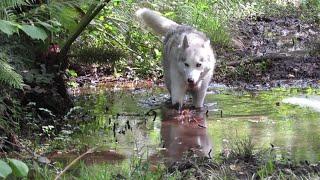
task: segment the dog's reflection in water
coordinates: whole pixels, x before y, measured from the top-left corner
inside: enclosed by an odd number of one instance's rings
[[[204,111],[200,111],[185,109],[180,113],[173,109],[169,109],[164,107],[162,110],[162,114],[163,118],[161,128],[161,135],[164,149],[161,154],[165,157],[167,163],[171,163],[181,159],[185,153],[190,152],[190,151],[198,156],[209,156],[212,147],[210,138],[208,137],[206,125],[206,114]]]

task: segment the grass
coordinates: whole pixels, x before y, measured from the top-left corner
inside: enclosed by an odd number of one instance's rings
[[[166,173],[166,169],[161,165],[153,166],[144,160],[135,157],[121,162],[110,163],[87,165],[82,162],[76,164],[61,177],[61,179],[79,179],[88,180],[93,179],[91,180],[101,179],[105,180],[120,179],[161,179]],[[54,179],[56,176],[56,170],[47,166],[43,167],[39,167],[38,165],[33,165],[33,171],[29,174],[29,178],[34,179]]]
[[[268,179],[315,178],[319,178],[320,168],[320,164],[315,165],[303,164],[294,164],[287,160],[277,161],[273,153],[272,149],[262,150],[256,150],[253,145],[251,139],[245,139],[236,141],[231,144],[230,154],[228,156],[221,154],[219,159],[215,158],[201,157],[196,157],[191,151],[185,155],[183,159],[165,167],[162,162],[152,163],[148,160],[142,159],[137,156],[127,159],[121,162],[87,165],[82,162],[78,163],[65,173],[62,179],[104,179],[108,180],[115,179],[198,179],[254,179]],[[34,165],[32,176],[28,176],[33,179],[53,179],[55,176],[55,169],[46,167],[42,168]]]

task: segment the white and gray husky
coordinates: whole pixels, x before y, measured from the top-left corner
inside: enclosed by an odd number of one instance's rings
[[[204,100],[208,86],[212,77],[216,60],[212,49],[210,45],[210,41],[204,34],[189,26],[184,25],[180,25],[173,21],[164,17],[158,12],[145,8],[143,8],[136,11],[136,16],[147,26],[153,29],[157,33],[164,38],[163,42],[164,46],[163,55],[163,61],[165,82],[171,96],[172,105],[178,105],[179,109],[181,109],[186,93],[191,93],[193,100],[193,105],[197,108],[203,107]]]

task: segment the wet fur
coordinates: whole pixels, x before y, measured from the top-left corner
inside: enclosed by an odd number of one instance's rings
[[[181,108],[186,94],[189,93],[193,96],[193,105],[198,108],[203,107],[204,100],[208,86],[211,80],[216,60],[208,38],[207,38],[205,34],[189,26],[180,25],[162,16],[157,12],[144,8],[138,10],[136,13],[137,17],[145,24],[153,29],[155,32],[164,37],[163,44],[163,59],[162,63],[164,68],[164,75],[167,88],[171,96],[172,105],[178,104],[179,108]]]

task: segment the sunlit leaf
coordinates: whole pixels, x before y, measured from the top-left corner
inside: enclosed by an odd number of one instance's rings
[[[4,33],[8,35],[11,35],[15,33],[15,31],[16,33],[18,29],[16,25],[9,21],[1,20],[0,21],[0,30]]]
[[[76,19],[78,16],[78,14],[76,10],[70,7],[62,7],[64,8],[57,9],[58,12],[60,12],[53,15],[56,16],[57,19],[62,25],[64,27],[70,31],[72,31],[76,28],[77,24]]]
[[[43,41],[48,37],[46,32],[43,29],[36,26],[30,25],[22,25],[20,28],[20,29],[33,39],[39,39]]]
[[[37,22],[48,30],[51,31],[53,28],[54,27],[50,24],[42,21],[39,21]]]
[[[12,170],[9,165],[5,162],[1,160],[0,161],[0,178],[6,178],[8,175],[12,173]]]
[[[10,167],[12,168],[13,174],[17,177],[26,177],[28,175],[29,169],[27,165],[23,162],[19,160],[15,159],[8,159]]]

